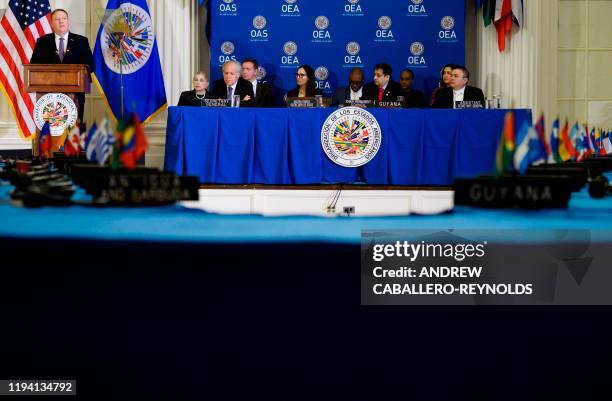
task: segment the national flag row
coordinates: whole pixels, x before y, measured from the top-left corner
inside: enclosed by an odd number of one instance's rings
[[[570,128],[568,119],[561,128],[558,117],[553,123],[551,132],[547,135],[545,129],[545,119],[543,113],[538,119],[534,126],[527,120],[517,129],[515,125],[514,112],[508,112],[505,117],[504,125],[497,151],[496,164],[496,172],[500,174],[507,172],[517,171],[523,175],[530,165],[561,163],[568,161],[582,162],[592,155],[607,155],[612,154],[612,130],[592,127],[590,132],[586,124],[574,123]]]
[[[64,133],[56,142],[55,148],[51,138],[49,124],[45,123],[37,139],[38,155],[43,158],[51,158],[54,151],[63,151],[67,157],[78,157],[83,150],[88,160],[97,162],[101,167],[109,162],[112,168],[118,168],[122,166],[132,170],[136,167],[138,161],[144,154],[148,147],[148,143],[140,120],[135,112],[127,121],[119,120],[115,129],[111,130],[107,119],[105,118],[98,123],[94,123],[88,131],[78,125],[66,129]]]

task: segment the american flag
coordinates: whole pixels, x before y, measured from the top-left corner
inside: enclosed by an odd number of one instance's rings
[[[29,138],[36,130],[33,115],[35,100],[34,94],[24,93],[23,72],[23,65],[29,63],[37,38],[53,31],[50,22],[51,7],[48,0],[10,0],[5,13],[0,22],[0,84],[15,114],[19,131],[24,138]]]

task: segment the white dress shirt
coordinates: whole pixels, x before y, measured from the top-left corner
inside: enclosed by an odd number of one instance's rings
[[[350,100],[360,100],[360,99],[362,95],[362,91],[363,87],[358,90],[360,91],[354,92],[349,86],[350,94]]]
[[[63,37],[64,39],[64,52],[66,51],[68,43],[68,38],[69,32],[66,32],[65,34],[61,36],[56,34],[54,35],[55,37],[56,51],[57,49],[59,53],[60,43],[60,37]]]
[[[256,91],[258,82],[255,78],[255,80],[251,81],[251,83],[253,87],[253,93],[256,97]]]
[[[453,105],[458,101],[463,101],[464,99],[464,97],[465,87],[462,88],[458,90],[453,90]]]

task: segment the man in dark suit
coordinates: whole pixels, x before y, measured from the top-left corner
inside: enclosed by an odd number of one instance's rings
[[[33,53],[29,63],[34,64],[86,64],[89,68],[90,75],[95,70],[93,57],[88,40],[86,37],[69,32],[69,24],[68,13],[62,9],[55,9],[51,15],[51,24],[54,32],[43,36],[37,39]],[[80,93],[76,95],[78,106],[78,117],[81,122],[83,120],[85,97],[85,93]]]
[[[254,102],[255,107],[275,107],[275,102],[274,90],[273,86],[267,83],[258,81],[257,76],[259,65],[255,59],[245,59],[242,63],[242,78],[251,83],[255,95]]]
[[[228,61],[222,65],[223,79],[216,80],[213,84],[213,88],[211,96],[212,99],[223,99],[232,100],[232,96],[239,95],[240,97],[240,107],[253,107],[255,103],[253,99],[255,97],[252,84],[241,77],[241,73],[242,67],[240,63],[236,61]]]
[[[455,102],[460,101],[480,101],[484,106],[484,95],[481,89],[467,85],[469,81],[469,71],[464,67],[458,67],[453,69],[451,82],[449,87],[441,89],[437,92],[436,98],[432,106],[434,108],[454,108]]]
[[[396,101],[400,91],[400,87],[399,84],[391,79],[392,73],[392,67],[386,63],[382,63],[380,64],[376,64],[374,68],[374,81],[364,87],[364,94],[362,99],[367,100],[390,101]]]
[[[348,100],[361,100],[363,94],[364,74],[361,68],[356,67],[352,68],[349,74],[349,86],[343,87],[338,88],[334,94],[332,101],[332,106],[342,105]]]
[[[411,88],[414,81],[414,75],[413,71],[409,69],[406,69],[400,72],[400,96],[404,97],[405,104],[404,108],[424,108],[425,104],[424,96],[422,92]]]

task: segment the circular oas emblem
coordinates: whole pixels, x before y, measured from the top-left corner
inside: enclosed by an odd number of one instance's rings
[[[358,0],[349,0],[347,1],[351,4],[356,4],[360,1]]]
[[[329,19],[325,16],[318,16],[315,20],[315,24],[316,28],[320,30],[324,30],[328,28],[329,26]]]
[[[260,66],[259,66],[256,74],[256,78],[259,82],[260,81],[264,80],[267,74],[267,73],[264,67]]]
[[[77,106],[71,98],[64,94],[58,93],[50,93],[42,96],[36,103],[34,110],[34,117],[36,125],[39,129],[43,128],[45,122],[49,122],[50,130],[52,136],[62,136],[66,127],[74,126],[78,116]]]
[[[289,56],[292,56],[296,54],[298,49],[298,47],[296,43],[291,41],[287,41],[283,46],[284,53]]]
[[[387,30],[391,27],[392,23],[392,21],[390,17],[388,16],[381,16],[378,20],[378,24],[379,28],[383,30]]]
[[[410,47],[410,52],[415,56],[419,56],[423,54],[424,52],[424,45],[420,42],[413,42]]]
[[[358,42],[352,41],[347,44],[346,49],[347,53],[354,56],[360,53],[360,46]]]
[[[423,0],[411,0],[412,3],[416,5],[421,5],[419,4],[423,3]]]
[[[155,39],[150,16],[144,9],[131,3],[123,3],[105,19],[100,39],[101,48],[106,66],[116,73],[130,74],[137,71],[145,65],[149,59],[154,45]]]
[[[221,46],[221,51],[224,55],[228,56],[234,53],[235,49],[235,47],[233,43],[229,41],[225,41],[227,42],[223,42]]]
[[[286,0],[284,1],[288,4],[293,4],[297,2],[297,0]]]
[[[453,29],[455,25],[455,21],[453,17],[451,16],[446,16],[441,19],[441,27],[445,30],[449,30]]]
[[[356,107],[346,107],[338,110],[330,115],[324,123],[321,132],[321,142],[324,152],[334,163],[346,167],[357,167],[365,164],[375,157],[381,145],[382,135],[380,127],[376,119],[371,113],[364,109]]]
[[[327,68],[323,66],[320,66],[316,68],[315,72],[315,76],[317,80],[322,81],[326,80],[328,78],[329,74],[329,72]]]
[[[255,29],[262,29],[266,27],[267,21],[265,17],[261,15],[259,15],[254,17],[252,22]]]
[[[233,3],[235,1],[233,0],[223,0],[224,3],[229,4]]]

